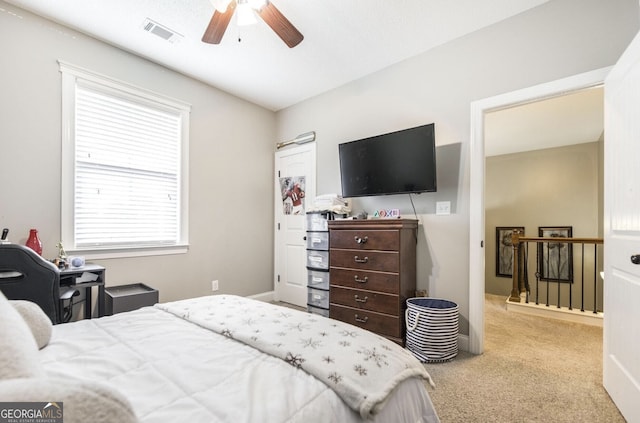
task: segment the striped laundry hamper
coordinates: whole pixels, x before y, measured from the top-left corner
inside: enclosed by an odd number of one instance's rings
[[[458,331],[459,309],[457,304],[447,300],[425,297],[407,298],[407,308],[405,313],[406,327],[406,348],[417,358],[422,362],[444,362],[452,359],[458,354]]]

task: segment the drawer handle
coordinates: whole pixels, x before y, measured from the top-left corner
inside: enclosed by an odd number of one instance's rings
[[[368,298],[366,295],[364,298],[359,298],[358,295],[354,295],[355,299],[356,302],[365,303],[367,302]]]
[[[361,244],[365,244],[368,240],[368,236],[366,236],[363,238],[356,236],[354,238],[356,242],[356,243]]]
[[[359,279],[357,275],[356,276],[355,274],[354,279],[357,283],[367,283],[368,279],[368,276],[365,276],[364,279]]]
[[[363,318],[359,318],[359,317],[356,313],[355,318],[355,320],[358,322],[363,323],[367,323],[368,319],[368,317],[366,316]]]
[[[359,256],[354,256],[354,261],[357,263],[366,263],[368,262],[368,258],[366,255],[364,258],[360,259]]]

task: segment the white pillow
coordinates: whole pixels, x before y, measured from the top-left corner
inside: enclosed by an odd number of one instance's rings
[[[29,402],[62,403],[62,408],[64,423],[133,423],[138,422],[129,402],[117,391],[107,385],[95,382],[67,379],[63,380],[41,377],[43,378],[25,378],[0,381],[0,396],[3,402]]]
[[[51,321],[41,308],[36,304],[30,301],[22,300],[11,300],[9,301],[22,317],[29,327],[39,349],[44,348],[49,342],[51,338],[53,325]]]
[[[27,324],[17,311],[6,298],[2,292],[0,292],[0,380],[6,379],[35,377],[43,375],[44,371],[38,357],[38,347],[32,334]]]

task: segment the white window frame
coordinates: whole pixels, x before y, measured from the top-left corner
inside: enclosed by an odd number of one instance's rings
[[[189,184],[188,177],[189,129],[190,105],[180,101],[76,66],[62,61],[58,61],[62,78],[62,137],[61,172],[61,239],[68,254],[98,259],[187,253],[188,248],[188,203]],[[78,81],[95,84],[122,97],[164,106],[179,111],[182,122],[181,126],[180,177],[180,217],[179,228],[180,238],[175,245],[165,246],[140,246],[89,248],[79,248],[74,244],[75,152],[75,92]]]

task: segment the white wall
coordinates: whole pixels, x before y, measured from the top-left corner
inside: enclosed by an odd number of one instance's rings
[[[273,258],[273,194],[272,190],[273,158],[276,130],[274,113],[94,39],[58,25],[0,1],[0,159],[0,228],[10,227],[10,241],[25,243],[29,228],[37,228],[44,245],[44,257],[53,258],[57,253],[56,244],[60,239],[61,78],[57,63],[59,59],[192,104],[190,135],[190,245],[188,254],[95,261],[107,267],[107,285],[142,282],[159,289],[161,301],[165,301],[209,294],[212,279],[220,280],[220,292],[248,295],[272,290]]]
[[[418,247],[418,288],[428,289],[430,295],[449,299],[459,303],[461,312],[461,333],[468,333],[469,257],[469,160],[470,102],[611,65],[615,62],[638,30],[638,3],[634,0],[552,0],[546,4],[346,85],[278,112],[278,136],[315,130],[317,134],[318,154],[318,193],[340,192],[337,144],[354,139],[427,123],[436,122],[439,192],[413,197],[422,226]],[[405,195],[354,200],[354,211],[396,206],[406,218],[414,215],[409,198]],[[452,201],[452,216],[435,216],[435,201]]]

